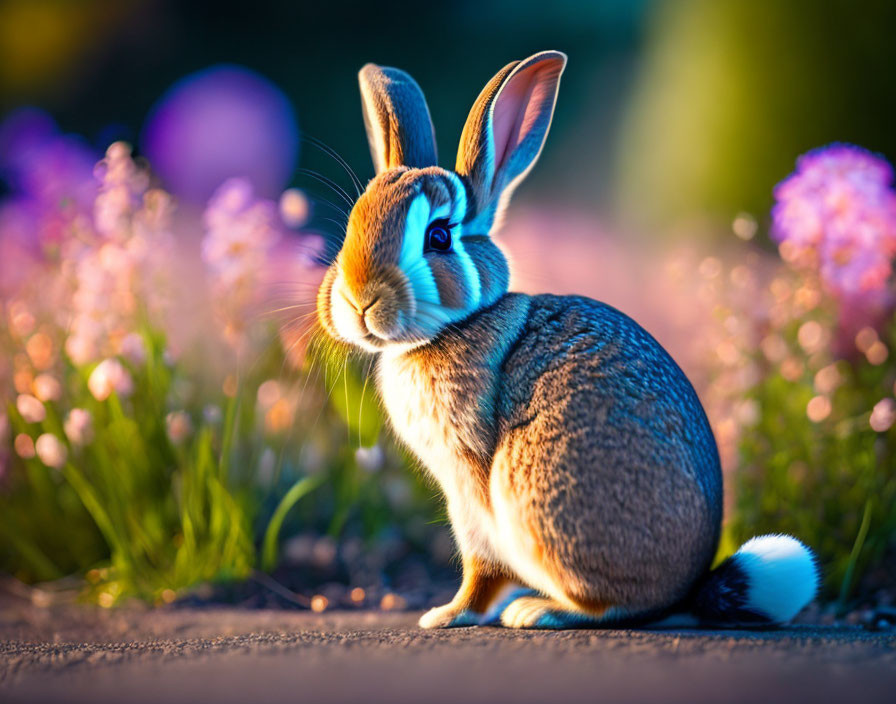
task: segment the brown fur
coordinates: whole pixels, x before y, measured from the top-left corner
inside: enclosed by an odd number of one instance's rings
[[[430,344],[406,354],[403,361],[431,381],[436,424],[449,433],[440,442],[462,448],[456,472],[477,478],[481,493],[501,493],[531,536],[532,556],[558,582],[567,601],[590,613],[604,612],[610,604],[633,614],[662,608],[679,600],[712,559],[718,535],[717,497],[706,495],[721,488],[715,480],[705,487],[698,477],[717,462],[712,445],[689,450],[690,434],[681,418],[680,399],[644,404],[639,391],[629,398],[615,394],[619,375],[652,373],[621,359],[622,340],[606,339],[586,321],[591,303],[585,299],[509,296]],[[666,444],[658,445],[643,424],[671,431]],[[643,331],[637,343],[650,346],[666,365],[672,362]],[[686,412],[698,408],[696,396],[688,396]],[[513,573],[512,566],[497,561],[495,567]],[[611,416],[625,410],[622,426]],[[510,322],[525,313],[524,326]],[[579,340],[571,349],[565,345],[572,336]],[[488,358],[501,360],[489,366]]]

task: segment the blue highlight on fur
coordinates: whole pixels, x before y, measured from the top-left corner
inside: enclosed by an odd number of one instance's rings
[[[488,626],[492,625],[497,626],[501,626],[501,616],[508,606],[519,598],[538,595],[536,591],[532,589],[523,587],[519,587],[511,591],[505,596],[492,605],[479,619],[478,625],[484,626]]]
[[[541,629],[561,629],[594,626],[601,624],[600,620],[583,613],[555,610],[547,612],[536,621],[534,628]]]
[[[448,627],[465,627],[476,626],[480,624],[480,615],[472,611],[464,610],[457,614],[447,626]]]

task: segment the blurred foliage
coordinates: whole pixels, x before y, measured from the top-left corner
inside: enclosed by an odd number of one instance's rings
[[[761,532],[781,532],[796,535],[818,552],[826,596],[846,605],[860,577],[881,566],[883,559],[892,558],[896,537],[896,426],[879,433],[869,424],[869,417],[879,400],[893,395],[896,373],[892,365],[869,362],[863,355],[837,362],[827,350],[802,368],[802,373],[785,378],[779,369],[765,362],[761,380],[746,395],[758,403],[758,424],[744,432],[740,445],[740,462],[735,478],[736,507],[730,529],[741,542]],[[829,396],[819,397],[814,381],[818,371],[834,363],[839,382]],[[799,328],[814,317],[792,322],[781,332],[791,353],[800,355]],[[806,411],[813,398],[829,398],[831,412],[826,417],[810,419]],[[896,325],[889,324],[888,348],[896,350]],[[816,401],[821,406],[820,415],[825,411],[824,402]]]
[[[359,537],[372,546],[385,534],[399,534],[418,550],[426,550],[433,531],[420,530],[437,511],[435,497],[408,466],[408,459],[378,437],[383,420],[371,388],[365,393],[365,366],[329,352],[310,355],[303,371],[285,375],[282,380],[302,393],[305,411],[293,429],[265,429],[265,415],[254,400],[257,388],[274,371],[284,368],[281,355],[272,347],[265,362],[256,364],[231,396],[204,388],[191,402],[178,404],[187,419],[202,419],[177,431],[171,427],[172,384],[183,383],[188,367],[166,363],[162,336],[145,332],[151,345],[144,365],[125,364],[134,386],[124,399],[114,393],[100,402],[87,386],[94,365],[78,368],[65,362],[63,399],[44,401],[45,420],[28,422],[11,401],[6,408],[13,436],[37,440],[46,433],[63,440],[66,462],[56,469],[39,455],[11,456],[0,495],[0,568],[27,582],[43,582],[74,574],[88,575],[87,598],[108,607],[123,598],[138,597],[157,603],[170,601],[199,583],[246,579],[255,566],[270,571],[280,563],[279,545],[295,533]],[[66,406],[87,409],[93,421],[89,442],[74,443],[63,429]],[[359,438],[370,445],[354,453]]]
[[[896,110],[896,45],[892,40],[892,29],[896,24],[896,5],[888,0],[872,0],[856,3],[849,0],[768,2],[749,0],[683,0],[660,3],[651,17],[643,68],[622,128],[618,170],[620,209],[642,223],[666,228],[696,219],[716,218],[728,223],[738,212],[766,213],[771,205],[770,186],[785,177],[797,155],[827,141],[848,141],[893,156],[896,152],[896,137],[891,120]],[[699,231],[692,226],[685,230],[692,236]]]
[[[160,338],[146,334],[148,355],[144,365],[130,367],[134,390],[126,400],[113,393],[101,402],[88,391],[89,368],[79,369],[65,365],[66,396],[92,415],[92,439],[81,447],[69,441],[64,463],[57,467],[47,466],[39,456],[21,458],[23,472],[13,469],[0,500],[0,532],[8,548],[0,552],[0,566],[26,581],[44,581],[91,569],[91,595],[106,607],[122,596],[138,596],[160,602],[166,589],[174,592],[208,579],[246,578],[254,560],[252,523],[256,513],[245,477],[230,476],[228,464],[238,426],[253,423],[244,406],[238,419],[236,400],[231,399],[224,428],[203,424],[188,443],[175,445],[168,436],[165,399],[171,391],[172,371],[164,362]],[[47,401],[45,420],[28,422],[11,402],[7,409],[15,433],[37,439],[45,433],[65,439],[63,406]]]

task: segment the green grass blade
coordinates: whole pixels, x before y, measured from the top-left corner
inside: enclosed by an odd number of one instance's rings
[[[280,501],[269,522],[263,539],[262,568],[266,571],[271,571],[277,564],[277,541],[282,524],[289,511],[299,500],[322,484],[324,478],[320,476],[315,477],[306,477],[299,480],[293,485]]]
[[[841,614],[845,612],[846,602],[852,590],[853,584],[853,579],[859,557],[867,535],[870,525],[872,503],[872,499],[867,499],[863,516],[857,536],[850,555],[848,565],[842,582],[837,604],[837,612]]]
[[[38,546],[16,535],[15,531],[1,531],[4,538],[41,579],[46,581],[58,579],[64,576],[63,574],[49,558],[45,556]]]
[[[70,461],[64,466],[62,471],[63,475],[74,490],[103,535],[113,553],[117,551],[123,553],[120,537],[102,504],[90,484]]]
[[[222,443],[218,470],[219,476],[223,481],[228,482],[229,476],[231,455],[233,451],[237,429],[237,420],[239,400],[239,394],[235,394],[228,401],[225,415],[225,419],[222,437]]]

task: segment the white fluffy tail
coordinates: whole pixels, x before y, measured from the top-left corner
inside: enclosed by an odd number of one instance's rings
[[[702,622],[710,624],[745,624],[782,623],[789,621],[815,598],[819,583],[819,571],[815,557],[811,550],[798,540],[788,535],[766,535],[750,539],[733,555],[707,574],[694,593],[691,604],[692,611]]]

